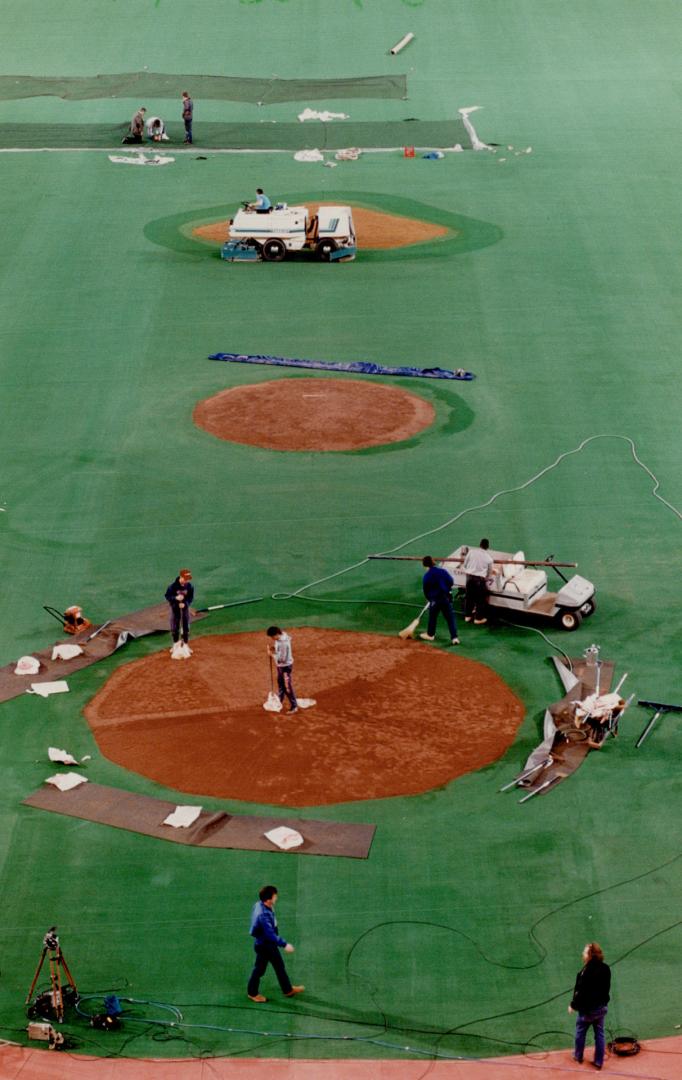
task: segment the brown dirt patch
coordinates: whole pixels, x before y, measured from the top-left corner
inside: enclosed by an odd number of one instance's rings
[[[352,206],[358,246],[361,250],[383,250],[403,247],[430,241],[452,234],[452,230],[432,223],[360,207]],[[228,220],[195,227],[191,234],[201,240],[222,244],[226,241],[229,227]],[[308,204],[312,215],[317,212],[319,204]]]
[[[296,378],[271,381],[228,389],[198,403],[193,412],[194,423],[214,436],[229,441],[281,451],[343,451],[382,445],[410,438],[434,422],[435,410],[426,400],[402,389],[369,382],[320,378]]]
[[[421,793],[497,760],[511,744],[524,715],[524,707],[498,675],[477,661],[424,644],[376,635],[302,627],[292,631],[295,658],[294,683],[298,696],[316,698],[317,706],[292,715],[268,713],[261,707],[270,689],[265,634],[205,636],[191,642],[195,655],[188,661],[172,661],[167,651],[121,666],[86,707],[85,714],[103,755],[120,765],[180,792],[276,805],[307,806]]]

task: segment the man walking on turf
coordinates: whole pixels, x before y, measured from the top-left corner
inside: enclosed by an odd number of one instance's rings
[[[272,626],[267,629],[267,636],[272,640],[267,652],[275,663],[277,671],[278,694],[280,702],[287,698],[290,706],[289,713],[294,715],[298,710],[298,705],[292,681],[293,656],[290,636],[278,627]]]
[[[451,591],[454,585],[454,581],[450,574],[444,569],[436,566],[431,556],[426,556],[422,561],[423,565],[427,570],[423,577],[423,589],[425,597],[428,602],[428,617],[427,632],[419,634],[421,639],[429,641],[433,641],[435,637],[435,631],[439,612],[444,616],[449,629],[452,646],[460,643],[457,634],[456,620],[452,604]]]
[[[286,942],[278,933],[277,921],[274,912],[274,906],[278,898],[278,889],[273,885],[265,885],[259,892],[259,899],[254,906],[251,917],[250,934],[254,938],[255,962],[247,987],[247,995],[253,1002],[262,1003],[267,1001],[266,997],[259,993],[260,980],[264,975],[269,962],[272,966],[285,996],[292,997],[303,992],[305,987],[301,985],[292,985],[286,970],[280,951],[281,948],[287,953],[294,953],[294,946]]]
[[[487,621],[487,580],[494,573],[494,561],[489,552],[489,539],[483,538],[478,547],[469,548],[465,556],[462,566],[462,570],[466,575],[465,614],[465,621],[469,623],[473,620],[476,625],[484,625]]]
[[[578,1063],[582,1063],[587,1032],[590,1027],[594,1028],[595,1047],[593,1064],[596,1069],[601,1070],[604,1060],[605,1046],[604,1022],[610,996],[611,970],[604,961],[603,952],[598,943],[592,942],[586,945],[582,954],[583,966],[577,975],[572,999],[568,1009],[569,1013],[577,1013],[573,1059]]]
[[[187,91],[182,91],[182,118],[184,123],[185,133],[184,142],[191,145],[193,142],[192,128],[193,116],[193,102]]]

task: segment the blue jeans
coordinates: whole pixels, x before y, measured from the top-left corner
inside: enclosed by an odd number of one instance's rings
[[[285,695],[290,704],[291,709],[297,708],[297,700],[292,681],[292,668],[289,664],[288,666],[277,667],[277,674],[278,692],[279,700],[283,702]]]
[[[448,596],[433,600],[429,600],[427,633],[432,637],[435,636],[436,625],[439,612],[443,614],[449,629],[451,639],[458,637],[456,622],[452,604]]]
[[[584,1014],[579,1013],[576,1020],[574,1054],[575,1060],[582,1061],[587,1033],[590,1027],[594,1027],[595,1048],[594,1063],[597,1067],[603,1065],[605,1050],[604,1020],[607,1013],[607,1007],[605,1006],[592,1012]]]
[[[191,144],[193,142],[192,129],[192,118],[184,118],[185,136],[184,141]]]

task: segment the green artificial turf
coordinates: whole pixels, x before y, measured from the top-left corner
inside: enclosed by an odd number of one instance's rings
[[[485,534],[500,548],[575,561],[597,587],[597,613],[573,635],[513,628],[462,629],[463,653],[499,671],[527,706],[525,722],[503,761],[423,796],[314,809],[317,817],[378,824],[367,862],[184,848],[23,807],[20,802],[49,775],[48,744],[91,755],[91,779],[163,797],[186,799],[101,758],[80,709],[119,664],[164,647],[164,638],[148,638],[70,680],[70,693],[44,701],[26,696],[0,706],[3,787],[0,796],[0,1035],[25,1025],[23,1005],[48,925],[59,924],[65,954],[83,994],[107,992],[180,1006],[186,1023],[177,1029],[129,1020],[120,1035],[99,1035],[73,1015],[66,1025],[84,1051],[138,1055],[410,1056],[406,1049],[477,1056],[571,1045],[568,996],[585,940],[599,940],[615,970],[609,1025],[647,1038],[675,1033],[679,948],[679,718],[668,713],[639,752],[633,745],[650,714],[634,706],[621,723],[621,735],[548,796],[519,807],[516,793],[499,794],[540,737],[543,709],[562,694],[547,656],[560,647],[577,656],[594,640],[640,698],[682,703],[680,671],[679,267],[674,27],[678,6],[671,1],[507,2],[366,0],[207,0],[190,11],[178,0],[70,3],[65,12],[42,0],[6,4],[3,74],[73,76],[145,69],[294,79],[407,72],[409,101],[333,101],[359,121],[448,120],[471,104],[479,137],[499,144],[496,154],[465,152],[434,162],[381,153],[328,169],[283,155],[181,155],[167,168],[114,166],[104,153],[0,153],[0,324],[2,328],[0,530],[4,593],[0,663],[49,644],[57,631],[41,605],[78,603],[97,621],[157,602],[180,564],[193,567],[198,604],[264,598],[211,616],[196,634],[307,624],[395,635],[421,605],[419,573],[412,563],[363,563],[366,554],[408,543],[404,553],[442,555]],[[210,362],[215,351],[467,368],[477,375],[473,383],[401,385],[433,402],[437,421],[417,438],[372,452],[283,454],[220,442],[191,424],[194,403],[224,388],[298,374]],[[363,254],[350,264],[229,265],[188,235],[187,224],[220,219],[258,187],[279,198],[338,199],[449,224],[457,235],[407,252]],[[280,926],[298,947],[289,969],[307,994],[255,1018],[244,991],[250,963],[247,914],[258,888],[269,879],[280,887]],[[0,104],[6,123],[118,124],[141,102],[27,99]],[[196,101],[195,124],[260,121],[254,104]],[[299,105],[268,107],[267,118],[293,122]],[[139,1021],[168,1020],[168,1010],[137,1004]],[[146,105],[177,121],[178,101],[161,98]],[[398,58],[386,52],[410,28],[417,38]],[[661,484],[659,502],[626,437]],[[207,805],[245,812],[258,806],[202,799]],[[512,492],[590,438],[528,487]],[[281,598],[358,563],[295,597]]]

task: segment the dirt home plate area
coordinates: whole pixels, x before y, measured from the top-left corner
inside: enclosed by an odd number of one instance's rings
[[[475,661],[414,641],[355,632],[299,627],[292,630],[296,659],[293,682],[300,698],[315,698],[317,705],[294,714],[265,712],[262,707],[271,686],[264,633],[205,636],[192,640],[193,657],[187,661],[172,661],[167,650],[121,666],[84,709],[102,754],[120,765],[183,793],[286,806],[309,806],[420,793],[495,761],[509,748],[524,717],[524,706],[494,671]]]

